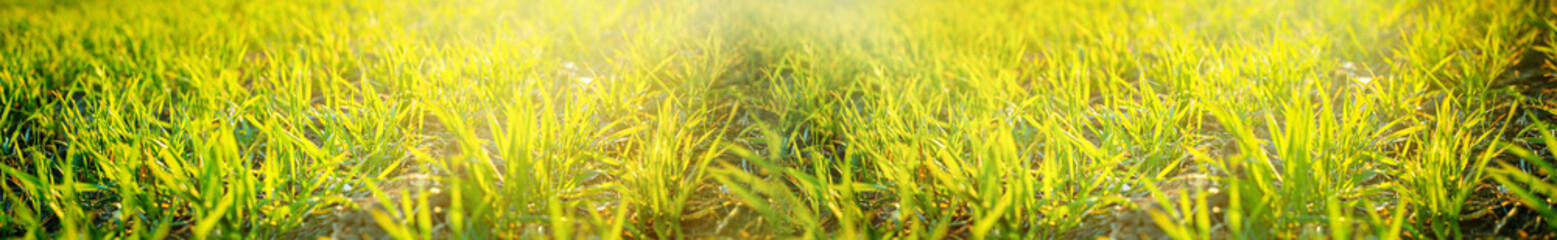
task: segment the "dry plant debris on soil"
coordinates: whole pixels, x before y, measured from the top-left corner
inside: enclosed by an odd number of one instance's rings
[[[65,238],[509,239],[514,238],[799,238],[1242,239],[1555,238],[1556,146],[1557,5],[1539,0],[1184,0],[944,1],[476,0],[336,1],[122,0],[0,0],[0,209],[0,237]]]

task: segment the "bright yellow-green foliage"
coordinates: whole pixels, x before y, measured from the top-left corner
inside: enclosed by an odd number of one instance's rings
[[[1467,203],[1500,155],[1509,110],[1495,86],[1551,26],[1549,4],[1517,0],[1221,0],[735,1],[687,0],[562,1],[458,0],[236,1],[0,0],[0,162],[4,162],[0,235],[46,238],[150,237],[235,238],[313,238],[340,232],[338,215],[370,211],[371,225],[396,238],[754,237],[851,238],[903,237],[1040,238],[1118,237],[1122,212],[1148,211],[1151,223],[1173,238],[1459,237],[1465,215],[1479,210]],[[386,184],[426,176],[438,190],[398,188]],[[1192,177],[1217,183],[1210,191],[1167,186]]]

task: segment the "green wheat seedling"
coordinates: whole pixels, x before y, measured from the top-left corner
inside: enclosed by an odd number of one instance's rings
[[[1547,157],[1543,157],[1528,149],[1512,144],[1507,144],[1510,152],[1524,160],[1517,163],[1507,162],[1498,162],[1497,168],[1490,170],[1489,175],[1520,200],[1524,205],[1529,207],[1545,219],[1551,219],[1557,216],[1548,200],[1557,188],[1547,176],[1554,171],[1551,160]],[[1533,140],[1541,142],[1548,149],[1557,143],[1550,126],[1541,121],[1526,130],[1533,131],[1538,138]],[[1556,223],[1546,220],[1547,225],[1551,227],[1557,227]]]
[[[1542,125],[1525,129],[1515,111],[1539,101],[1509,103],[1512,93],[1538,92],[1552,31],[1551,4],[1525,0],[1113,1],[886,1],[528,0],[388,1],[46,1],[0,0],[0,191],[0,236],[28,238],[395,238],[399,239],[632,238],[1061,238],[1450,238],[1519,237],[1506,229],[1483,229],[1492,184],[1499,183],[1549,220],[1549,164],[1512,135],[1550,132]],[[1531,165],[1517,170],[1507,155],[1520,156]],[[1555,226],[1528,230],[1545,237]]]

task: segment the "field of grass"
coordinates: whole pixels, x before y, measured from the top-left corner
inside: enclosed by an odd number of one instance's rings
[[[1553,206],[1557,111],[1556,53],[1557,5],[1541,0],[1111,0],[837,1],[609,0],[261,0],[0,0],[0,224],[0,238],[316,238],[483,239],[752,238],[1245,239],[1556,238]]]

